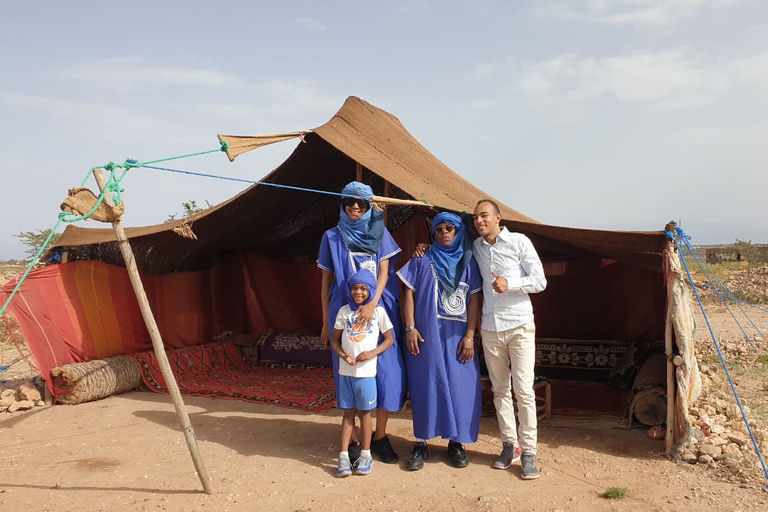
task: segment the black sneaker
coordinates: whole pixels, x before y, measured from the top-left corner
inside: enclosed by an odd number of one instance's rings
[[[349,460],[350,458],[352,468],[355,469],[357,468],[359,458],[360,458],[362,448],[360,443],[354,441],[350,441],[348,448]]]
[[[424,464],[428,457],[427,444],[423,442],[417,442],[407,460],[406,468],[410,471],[414,471],[421,470],[424,466]]]
[[[388,464],[394,464],[398,463],[399,459],[398,455],[394,451],[387,436],[377,440],[372,437],[371,446],[371,452],[377,456],[381,462]]]
[[[453,466],[457,468],[461,468],[466,467],[469,463],[469,458],[464,449],[463,444],[453,441],[449,441],[448,446],[448,455],[451,462]]]
[[[535,479],[539,478],[539,471],[536,466],[535,459],[535,454],[529,453],[523,453],[521,457],[522,457],[522,468],[521,475],[522,479],[528,480]]]

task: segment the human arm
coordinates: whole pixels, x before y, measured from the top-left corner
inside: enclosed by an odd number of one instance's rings
[[[427,250],[429,249],[430,245],[425,243],[418,243],[413,254],[413,257],[419,257],[419,258],[423,257]]]
[[[406,325],[411,326],[415,326],[415,292],[407,286],[405,286],[402,296],[403,310],[403,318]],[[419,342],[423,343],[425,341],[416,327],[410,331],[406,333],[406,344],[409,351],[414,355],[419,355]]]
[[[469,307],[467,313],[467,325],[465,334],[459,344],[458,353],[460,362],[465,363],[471,361],[474,357],[474,340],[477,323],[479,308],[481,293],[475,293],[470,296]]]
[[[546,287],[547,283],[542,263],[530,239],[524,235],[520,235],[518,248],[519,246],[521,273],[520,282],[515,284],[515,287],[510,286],[511,289],[517,289],[526,293],[537,293],[543,291]]]
[[[335,353],[336,352],[338,356],[350,365],[355,365],[355,359],[351,355],[344,353],[340,344],[341,335],[344,332],[340,329],[334,329],[331,341],[331,346]]]
[[[321,281],[321,294],[322,316],[322,329],[320,335],[321,340],[324,345],[327,346],[329,342],[328,325],[327,326],[330,303],[330,288],[335,275],[325,270],[321,270],[322,274]]]
[[[362,325],[366,328],[368,328],[373,317],[375,309],[377,306],[386,286],[388,280],[389,260],[388,259],[379,261],[377,279],[377,288],[375,296],[366,304],[359,307],[357,311],[358,315],[359,315],[355,323],[357,325]]]
[[[391,347],[394,343],[394,339],[392,329],[390,329],[382,334],[384,341],[380,344],[374,349],[368,351],[364,351],[359,354],[356,359],[356,362],[363,362],[371,359],[379,355]]]

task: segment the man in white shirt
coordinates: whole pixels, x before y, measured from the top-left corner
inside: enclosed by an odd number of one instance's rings
[[[547,285],[541,261],[529,238],[522,234],[511,232],[500,226],[501,215],[497,204],[489,199],[482,199],[476,205],[473,215],[474,225],[480,237],[473,242],[474,254],[482,276],[484,293],[481,328],[483,351],[492,386],[503,448],[499,457],[493,464],[494,468],[505,469],[522,458],[522,479],[535,479],[540,475],[535,462],[537,439],[537,421],[534,384],[535,344],[535,327],[532,305],[528,294],[542,292]],[[518,406],[519,436],[516,423],[511,390],[513,386]]]

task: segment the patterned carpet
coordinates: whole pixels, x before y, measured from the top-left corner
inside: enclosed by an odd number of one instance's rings
[[[243,348],[226,342],[219,342],[167,351],[169,362],[182,394],[187,395],[233,399],[276,405],[281,407],[314,412],[325,412],[335,406],[333,374],[331,368],[318,368],[302,365],[273,362],[261,362],[247,355]],[[152,390],[159,393],[167,393],[167,387],[154,352],[128,355],[140,365],[143,382]]]

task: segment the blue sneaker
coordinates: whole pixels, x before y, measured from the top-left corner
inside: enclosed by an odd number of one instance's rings
[[[366,475],[371,473],[374,461],[371,456],[367,455],[362,455],[357,461],[356,473],[362,475]]]
[[[344,457],[339,459],[338,463],[337,472],[337,477],[341,478],[349,476],[352,474],[352,470],[349,458]]]

